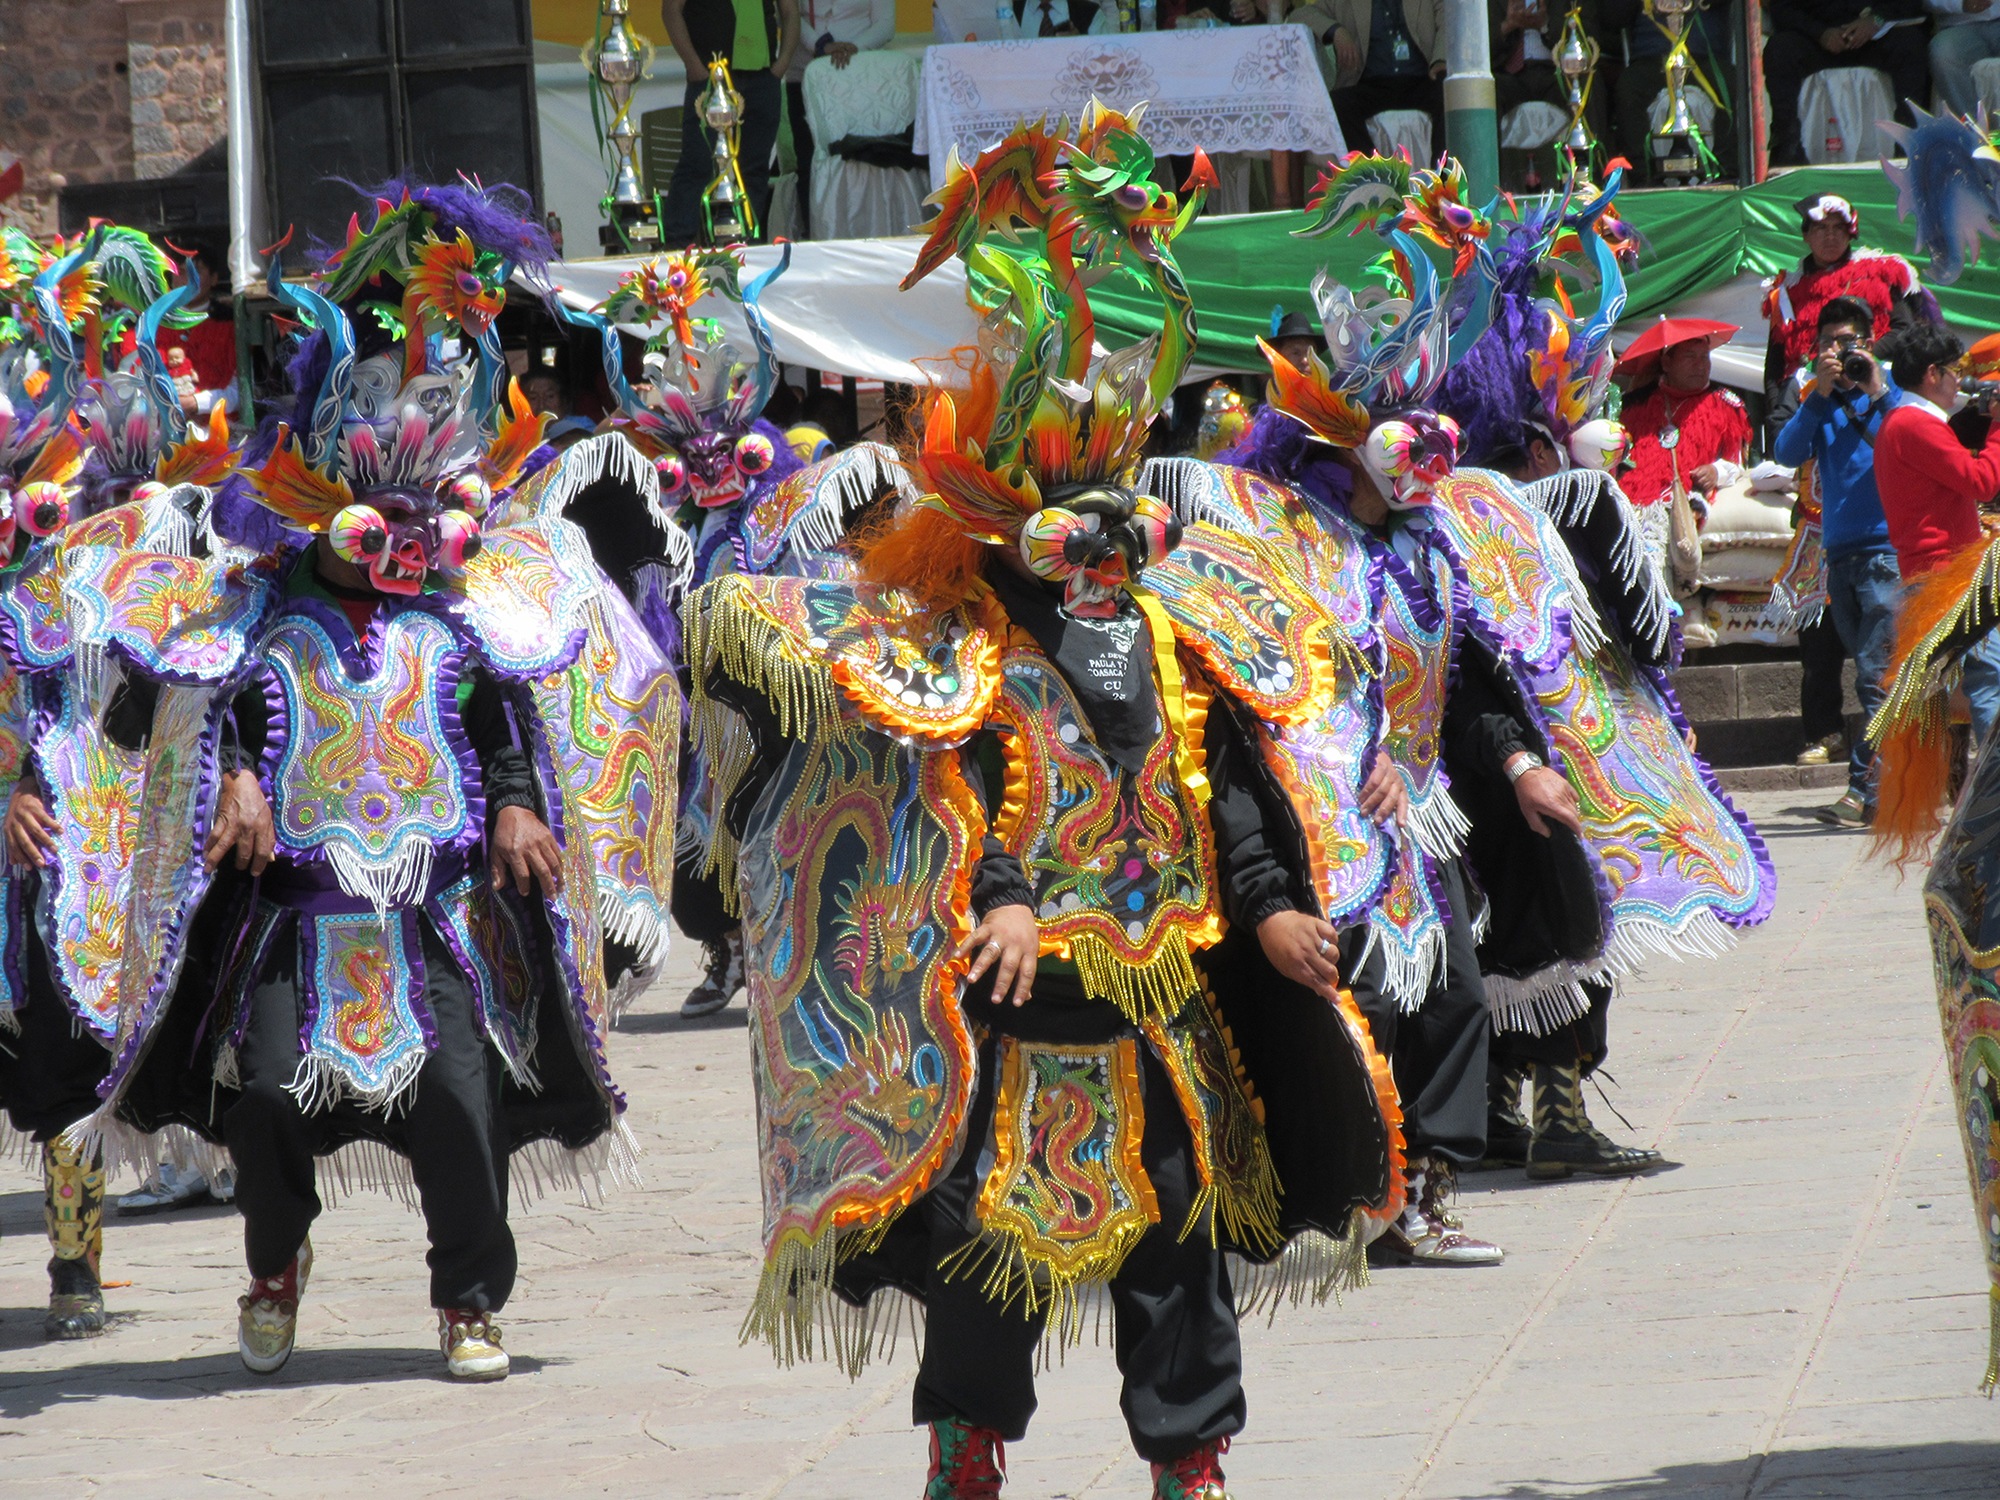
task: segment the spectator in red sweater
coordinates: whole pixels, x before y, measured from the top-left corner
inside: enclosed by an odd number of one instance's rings
[[[1947,421],[1959,398],[1959,367],[1965,351],[1961,340],[1941,328],[1920,324],[1893,334],[1877,348],[1903,394],[1899,405],[1884,418],[1875,441],[1876,482],[1901,576],[1905,583],[1948,562],[1955,554],[1984,541],[1979,507],[2000,492],[2000,427],[1990,427],[1981,450],[1974,454],[1961,445]],[[1974,742],[1981,745],[2000,711],[2000,636],[1991,634],[1964,659],[1963,685],[1971,705]]]

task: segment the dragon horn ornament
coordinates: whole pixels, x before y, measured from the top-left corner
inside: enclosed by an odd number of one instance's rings
[[[345,242],[310,285],[285,282],[275,252],[268,272],[271,295],[306,321],[324,342],[325,366],[306,406],[302,432],[285,425],[268,460],[249,477],[256,499],[296,529],[327,536],[341,557],[367,570],[377,591],[409,595],[422,591],[428,573],[461,569],[480,549],[480,520],[536,447],[544,419],[533,414],[506,372],[494,324],[516,264],[534,271],[547,260],[546,237],[488,190],[468,181],[460,186],[394,185],[400,197],[378,194],[370,227],[352,218]],[[360,360],[348,306],[381,277],[400,284],[401,346]],[[453,371],[443,363],[443,335],[459,330],[473,345],[477,369]]]
[[[904,289],[956,254],[969,268],[987,358],[961,399],[936,389],[930,399],[918,465],[929,492],[921,503],[952,518],[967,536],[992,544],[1017,546],[1033,571],[1065,584],[1065,606],[1074,614],[1111,614],[1120,588],[1178,542],[1179,528],[1154,501],[1132,495],[1128,481],[1153,417],[1180,381],[1197,342],[1193,303],[1172,252],[1172,240],[1194,219],[1215,179],[1205,154],[1198,152],[1181,200],[1152,181],[1154,153],[1136,128],[1144,106],[1126,114],[1092,100],[1072,135],[1068,123],[1024,122],[969,165],[952,155],[945,184],[927,201],[939,208]],[[1096,327],[1087,287],[1120,263],[1160,295],[1165,315],[1160,333],[1104,357],[1090,378]],[[1020,252],[988,247],[989,233],[1018,244],[1025,229],[1035,240]]]
[[[778,459],[769,436],[753,429],[778,381],[779,361],[761,297],[791,265],[792,245],[784,243],[771,268],[744,284],[746,257],[743,246],[699,247],[650,259],[625,276],[598,308],[585,312],[557,305],[563,319],[598,333],[604,377],[620,409],[622,430],[656,466],[663,504],[670,508],[689,502],[703,509],[719,509],[739,502]],[[645,345],[648,388],[642,395],[626,380],[618,324],[662,325]],[[719,319],[695,316],[696,304],[711,294],[740,305],[753,349],[747,361]]]
[[[1426,503],[1432,485],[1449,473],[1456,459],[1459,429],[1425,405],[1446,374],[1450,320],[1435,266],[1406,228],[1453,253],[1456,272],[1472,265],[1492,227],[1485,215],[1465,204],[1465,174],[1449,157],[1434,171],[1413,171],[1405,159],[1358,155],[1322,176],[1309,207],[1316,215],[1297,235],[1312,239],[1344,228],[1352,235],[1371,228],[1388,244],[1385,270],[1393,288],[1367,287],[1358,293],[1317,272],[1311,290],[1327,349],[1327,360],[1311,355],[1299,370],[1264,341],[1258,342],[1272,371],[1273,406],[1327,444],[1356,450],[1392,504],[1405,507]]]

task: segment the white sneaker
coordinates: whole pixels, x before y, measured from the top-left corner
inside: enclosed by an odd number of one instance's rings
[[[121,1216],[139,1216],[174,1210],[207,1201],[210,1186],[203,1174],[163,1162],[137,1192],[122,1195],[116,1212]]]
[[[509,1357],[501,1346],[501,1329],[489,1314],[472,1309],[439,1309],[440,1345],[446,1357],[448,1373],[454,1379],[466,1381],[493,1381],[507,1378],[510,1365]]]

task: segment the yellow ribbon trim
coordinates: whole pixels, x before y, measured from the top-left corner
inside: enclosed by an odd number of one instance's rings
[[[1148,620],[1164,710],[1175,742],[1176,766],[1181,785],[1190,803],[1190,810],[1197,813],[1206,808],[1213,792],[1203,770],[1196,763],[1188,721],[1186,692],[1176,651],[1176,637],[1171,624],[1157,597],[1147,590],[1128,583],[1128,592]]]

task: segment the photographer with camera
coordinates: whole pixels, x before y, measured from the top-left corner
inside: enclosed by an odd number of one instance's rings
[[[1943,329],[1922,324],[1890,335],[1877,350],[1903,395],[1881,424],[1875,442],[1877,486],[1903,581],[1907,582],[1950,562],[1955,555],[1984,541],[1979,506],[2000,491],[2000,426],[1991,426],[1980,453],[1967,452],[1947,423],[1960,397],[1960,366],[1965,352],[1963,342]],[[1982,744],[2000,711],[2000,635],[1990,634],[1964,658],[1963,685],[1971,705],[1974,745]],[[1989,415],[2000,393],[1983,384],[1973,403]]]
[[[1884,675],[1893,644],[1899,571],[1875,477],[1875,439],[1899,392],[1871,355],[1874,315],[1866,301],[1836,296],[1819,309],[1814,361],[1799,377],[1804,399],[1778,436],[1773,453],[1779,462],[1796,468],[1810,460],[1816,465],[1822,508],[1822,540],[1826,559],[1827,615],[1844,652],[1857,663],[1856,690],[1864,716],[1871,716],[1885,695]],[[1849,782],[1844,796],[1818,814],[1823,820],[1846,826],[1868,826],[1876,810],[1872,746],[1858,737],[1849,750]]]

